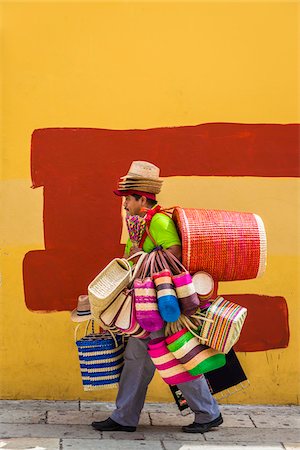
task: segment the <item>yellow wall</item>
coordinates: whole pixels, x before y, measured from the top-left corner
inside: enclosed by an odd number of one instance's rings
[[[30,140],[33,129],[48,127],[89,127],[119,129],[190,125],[208,122],[281,123],[299,122],[299,109],[297,61],[297,4],[290,2],[236,2],[152,3],[16,2],[1,3],[3,36],[2,67],[2,187],[4,213],[1,220],[2,261],[1,340],[1,398],[113,399],[115,391],[87,394],[81,389],[76,350],[73,343],[73,326],[67,313],[37,314],[25,309],[22,278],[22,261],[26,251],[44,248],[42,226],[42,189],[30,190]],[[286,296],[290,313],[291,339],[288,349],[238,355],[252,384],[245,392],[229,399],[230,402],[253,403],[299,403],[299,358],[296,346],[299,340],[299,252],[297,201],[299,194],[299,179],[231,178],[220,177],[204,178],[167,178],[160,200],[162,204],[252,211],[261,215],[266,223],[269,242],[268,272],[259,280],[220,284],[220,292],[255,293]],[[148,399],[156,401],[171,400],[167,386],[156,376],[150,388]]]

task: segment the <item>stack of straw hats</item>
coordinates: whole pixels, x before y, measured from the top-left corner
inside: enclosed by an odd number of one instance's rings
[[[119,183],[118,188],[118,192],[133,191],[138,191],[156,194],[160,192],[162,186],[163,180],[159,177],[160,169],[153,164],[145,161],[133,161],[127,174],[127,175],[121,177]]]

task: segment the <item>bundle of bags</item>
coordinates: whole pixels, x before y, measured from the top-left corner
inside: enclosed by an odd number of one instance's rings
[[[197,293],[191,275],[174,255],[167,250],[157,248],[148,254],[143,252],[134,255],[139,257],[138,263],[132,268],[127,259],[115,258],[90,284],[88,289],[92,315],[103,328],[114,333],[146,339],[150,333],[165,328],[166,337],[149,341],[149,354],[166,383],[173,384],[188,381],[194,377],[218,368],[226,363],[225,355],[238,340],[247,313],[246,309],[220,297],[212,301],[205,310],[200,308],[200,298]]]

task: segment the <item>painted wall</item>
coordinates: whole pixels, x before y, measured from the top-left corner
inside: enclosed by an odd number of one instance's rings
[[[2,251],[1,362],[1,398],[112,399],[116,392],[82,393],[76,351],[73,341],[74,328],[66,311],[47,313],[31,311],[26,307],[23,289],[22,261],[28,252],[45,249],[43,214],[49,205],[43,205],[43,188],[31,190],[30,157],[31,138],[33,131],[32,150],[38,149],[43,163],[45,145],[34,146],[37,138],[54,136],[50,128],[91,128],[119,130],[175,127],[218,122],[240,124],[275,124],[271,134],[263,133],[264,150],[247,134],[248,143],[240,160],[249,161],[253,172],[240,172],[237,155],[233,159],[228,144],[237,139],[236,131],[230,136],[215,130],[214,139],[223,138],[217,145],[218,153],[207,156],[202,145],[197,168],[203,167],[202,161],[208,161],[207,171],[189,171],[189,163],[183,173],[175,167],[164,166],[165,185],[159,201],[166,206],[177,204],[188,207],[202,207],[256,212],[264,218],[268,233],[269,253],[267,272],[262,279],[220,284],[219,292],[226,294],[249,294],[285,298],[289,312],[290,340],[273,350],[237,353],[252,385],[244,393],[235,395],[228,401],[240,403],[299,403],[299,359],[297,348],[299,341],[299,251],[297,202],[299,197],[298,132],[289,134],[293,126],[285,127],[280,140],[276,134],[283,124],[299,122],[299,100],[297,86],[297,4],[292,2],[210,3],[61,3],[53,2],[19,3],[3,2],[1,6],[4,36],[3,55],[3,128],[2,185],[4,213],[1,221]],[[79,147],[103,157],[103,166],[111,175],[111,184],[127,171],[131,159],[148,154],[143,140],[136,142],[133,155],[120,151],[112,153],[112,146],[95,148],[88,137],[94,133],[81,130],[87,140],[81,140]],[[74,173],[59,160],[69,152],[70,163],[75,160],[71,144],[63,148],[64,136],[72,134],[72,130],[62,130],[63,137],[52,140],[53,167],[67,179]],[[148,399],[154,401],[171,400],[167,386],[156,376],[150,387]],[[109,197],[110,187],[106,184],[107,209],[102,215],[117,218],[121,203]],[[37,294],[47,310],[48,283],[39,282]],[[265,174],[273,155],[268,150],[275,147],[281,149],[280,158],[274,152],[276,171]],[[121,224],[114,221],[114,243],[120,240]],[[62,304],[62,286],[57,282],[57,300],[52,296],[55,305]],[[153,148],[153,161],[160,165],[160,146]],[[68,273],[68,261],[61,258],[61,272]],[[67,307],[52,309],[70,309],[74,302],[72,295],[67,301]],[[218,172],[220,158],[226,165],[225,172]],[[172,159],[172,147],[164,146],[164,152]],[[119,132],[120,147],[128,134]],[[64,222],[57,218],[57,229],[62,231]],[[73,199],[83,198],[75,189]],[[102,186],[99,177],[92,181]],[[92,157],[87,166],[95,164]],[[64,198],[58,191],[56,199]],[[188,150],[184,159],[191,157]]]

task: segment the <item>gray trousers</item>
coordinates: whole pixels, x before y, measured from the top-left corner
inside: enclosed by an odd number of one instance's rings
[[[148,386],[154,375],[155,367],[147,351],[147,345],[150,339],[157,337],[163,336],[163,330],[155,333],[151,333],[150,338],[145,339],[129,338],[124,357],[124,366],[122,371],[116,403],[116,408],[111,415],[111,418],[118,423],[125,426],[137,426],[142,409],[144,404]],[[210,422],[218,417],[220,412],[217,402],[211,394],[204,376],[189,382],[178,384],[178,386],[182,392],[195,416],[195,422],[200,423]]]

